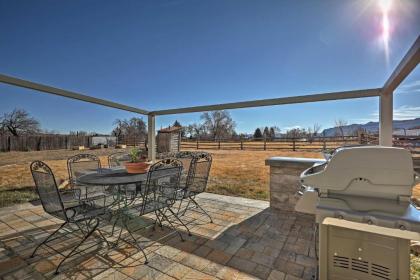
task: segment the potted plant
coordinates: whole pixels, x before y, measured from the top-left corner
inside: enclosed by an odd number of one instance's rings
[[[137,148],[133,148],[130,152],[130,162],[126,162],[125,165],[128,174],[129,173],[143,173],[147,172],[148,168],[149,168],[151,163],[147,162],[147,155],[143,153],[143,151]]]

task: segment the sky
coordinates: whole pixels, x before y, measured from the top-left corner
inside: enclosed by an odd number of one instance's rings
[[[334,0],[270,1],[226,0],[108,1],[0,0],[0,73],[150,110],[341,91],[382,87],[385,82],[420,33],[420,0],[354,0],[340,1]],[[42,128],[63,133],[80,130],[108,133],[112,130],[114,120],[139,115],[8,85],[0,84],[0,114],[19,108],[25,109],[41,123]],[[253,132],[256,127],[277,126],[283,131],[295,127],[308,127],[318,122],[324,129],[334,125],[335,120],[342,119],[350,123],[361,123],[378,120],[378,97],[355,100],[337,101],[231,110],[230,112],[237,125],[236,130],[241,133]],[[420,71],[418,66],[396,91],[394,99],[394,119],[407,119],[420,117]],[[177,120],[184,124],[200,121],[200,113],[156,117],[157,128],[164,127]]]

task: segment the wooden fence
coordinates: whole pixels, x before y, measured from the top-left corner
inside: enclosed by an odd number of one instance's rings
[[[119,138],[118,136],[117,144],[131,146],[144,147],[146,143],[144,137],[132,137],[120,136]]]
[[[201,149],[246,150],[291,150],[295,151],[300,150],[318,150],[333,149],[345,145],[354,145],[360,143],[360,138],[356,136],[347,136],[343,138],[331,137],[317,138],[310,141],[306,139],[284,138],[280,138],[272,140],[262,139],[261,140],[247,139],[229,140],[225,139],[215,141],[207,140],[198,140],[184,139],[181,143],[181,149],[185,150],[192,149]]]
[[[306,139],[288,138],[277,138],[272,140],[262,139],[258,140],[252,139],[239,139],[235,140],[229,139],[215,140],[217,141],[194,139],[183,139],[181,143],[181,149],[186,150],[202,149],[233,150],[290,150],[294,151],[311,150],[323,150],[334,149],[341,146],[348,145],[378,145],[378,135],[360,135],[358,136],[332,137],[317,137],[311,140]],[[394,146],[408,148],[414,150],[420,149],[420,136],[409,137],[399,136],[394,136]]]
[[[23,135],[18,137],[12,136],[0,135],[0,152],[17,151],[35,151],[46,150],[65,149],[69,149],[75,146],[84,146],[89,147],[91,142],[91,136],[64,135]]]
[[[282,138],[277,138],[272,140],[264,139],[257,140],[253,139],[224,139],[215,141],[200,139],[182,139],[181,146],[182,150],[206,149],[239,150],[291,150],[295,151],[302,150],[320,150],[333,149],[345,145],[370,144],[378,144],[378,135],[362,135],[360,136],[332,137],[316,137],[310,141],[306,139]],[[74,146],[81,146],[90,147],[92,143],[92,136],[62,135],[26,135],[17,137],[0,135],[0,152],[17,151],[34,151],[47,150],[70,149]],[[420,136],[394,136],[394,146],[403,147],[415,150],[420,150]],[[143,137],[120,137],[116,144],[123,144],[129,146],[145,147],[146,143]]]
[[[95,136],[62,135],[51,134],[51,135],[44,134],[42,135],[22,135],[18,137],[5,135],[0,135],[0,152],[19,151],[36,151],[47,150],[70,149],[76,146],[84,146],[88,148],[92,146],[92,137],[97,137]],[[110,145],[119,144],[123,144],[129,146],[137,146],[144,147],[145,145],[144,137],[120,137],[116,143],[110,143]]]

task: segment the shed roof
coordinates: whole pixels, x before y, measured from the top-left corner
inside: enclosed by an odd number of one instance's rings
[[[160,129],[158,132],[162,133],[166,133],[177,132],[181,130],[182,128],[183,127],[175,126],[168,126],[170,127]]]

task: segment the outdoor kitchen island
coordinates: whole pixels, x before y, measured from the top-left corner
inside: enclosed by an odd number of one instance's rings
[[[271,207],[292,210],[293,206],[296,211],[314,216],[317,226],[315,231],[319,242],[317,258],[318,259],[319,279],[355,280],[370,279],[410,279],[410,240],[420,240],[420,211],[410,201],[415,180],[412,157],[409,151],[399,148],[375,146],[337,148],[332,154],[325,154],[326,160],[314,160],[279,158],[266,161],[271,164],[270,189],[273,196],[270,201]],[[277,169],[272,167],[275,162],[283,169]]]

